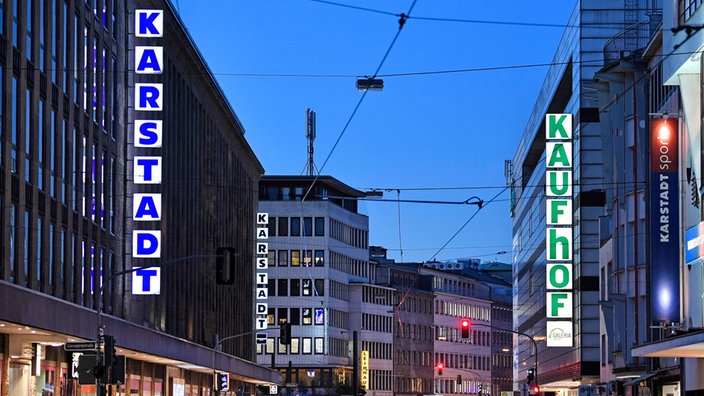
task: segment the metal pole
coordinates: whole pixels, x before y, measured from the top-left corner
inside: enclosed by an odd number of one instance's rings
[[[353,374],[352,378],[353,384],[353,396],[359,396],[359,373],[358,350],[358,333],[355,329],[353,332]]]

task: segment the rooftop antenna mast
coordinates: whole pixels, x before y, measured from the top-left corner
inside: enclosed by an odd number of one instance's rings
[[[315,175],[316,168],[314,162],[314,142],[316,135],[316,113],[309,108],[306,111],[306,137],[308,141],[308,158],[306,166],[308,169],[308,175],[312,176]]]

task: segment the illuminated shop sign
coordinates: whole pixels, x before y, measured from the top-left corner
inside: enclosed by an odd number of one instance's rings
[[[362,350],[361,353],[360,376],[360,380],[362,388],[369,391],[369,370],[370,358],[368,350]]]
[[[701,259],[704,255],[704,222],[700,222],[698,225],[690,228],[685,231],[686,251],[686,263],[689,264]]]
[[[650,125],[650,214],[650,230],[651,262],[649,263],[652,295],[651,302],[652,321],[657,322],[665,321],[680,323],[679,251],[679,207],[678,168],[679,164],[678,153],[678,119],[668,118],[666,119],[652,119]]]
[[[256,276],[256,303],[255,310],[256,314],[255,325],[256,330],[265,330],[269,327],[267,318],[268,312],[268,305],[267,301],[268,297],[268,224],[268,213],[257,213],[256,244],[255,264]],[[265,344],[267,339],[267,334],[263,332],[256,334],[256,339],[258,344]]]
[[[546,114],[546,121],[546,261],[546,279],[547,347],[572,347],[573,293],[572,289],[573,269],[573,248],[572,171],[573,167],[572,140],[572,114]]]
[[[159,118],[163,109],[163,84],[155,81],[142,81],[134,84],[134,97],[133,144],[135,148],[139,148],[150,155],[133,155],[133,182],[136,186],[143,185],[162,185],[162,157],[158,150],[162,148],[163,122]],[[155,46],[154,41],[163,37],[163,10],[139,9],[135,11],[135,21],[134,74],[149,76],[162,74],[164,62],[162,46]],[[133,217],[136,229],[143,221],[152,224],[161,220],[161,192],[135,192],[132,197]],[[153,229],[146,230],[134,229],[132,235],[132,259],[146,258],[155,259],[161,258],[161,236],[160,223],[156,223]],[[132,274],[132,294],[160,294],[160,269],[156,267],[140,268],[136,265]],[[142,40],[149,41],[148,46],[140,45]]]

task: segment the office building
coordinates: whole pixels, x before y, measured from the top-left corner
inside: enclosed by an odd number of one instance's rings
[[[125,377],[112,389],[123,394],[205,394],[213,389],[215,370],[232,374],[230,392],[253,393],[255,384],[280,382],[278,373],[256,365],[254,342],[254,257],[258,178],[264,170],[245,140],[243,128],[169,1],[65,0],[8,0],[0,2],[0,93],[0,194],[4,209],[0,214],[0,302],[0,391],[4,394],[96,394],[95,385],[81,385],[79,376],[103,363],[79,358],[97,352],[90,343],[102,341],[98,332],[114,337],[117,352],[126,357]],[[237,252],[238,286],[215,286],[216,250],[223,245]],[[87,341],[82,351],[66,352],[65,343]]]

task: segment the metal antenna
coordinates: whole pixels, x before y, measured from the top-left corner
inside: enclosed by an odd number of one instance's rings
[[[316,113],[309,108],[306,111],[306,137],[308,140],[308,157],[306,166],[308,169],[308,175],[313,176],[315,175],[314,152],[314,142],[316,135]]]

